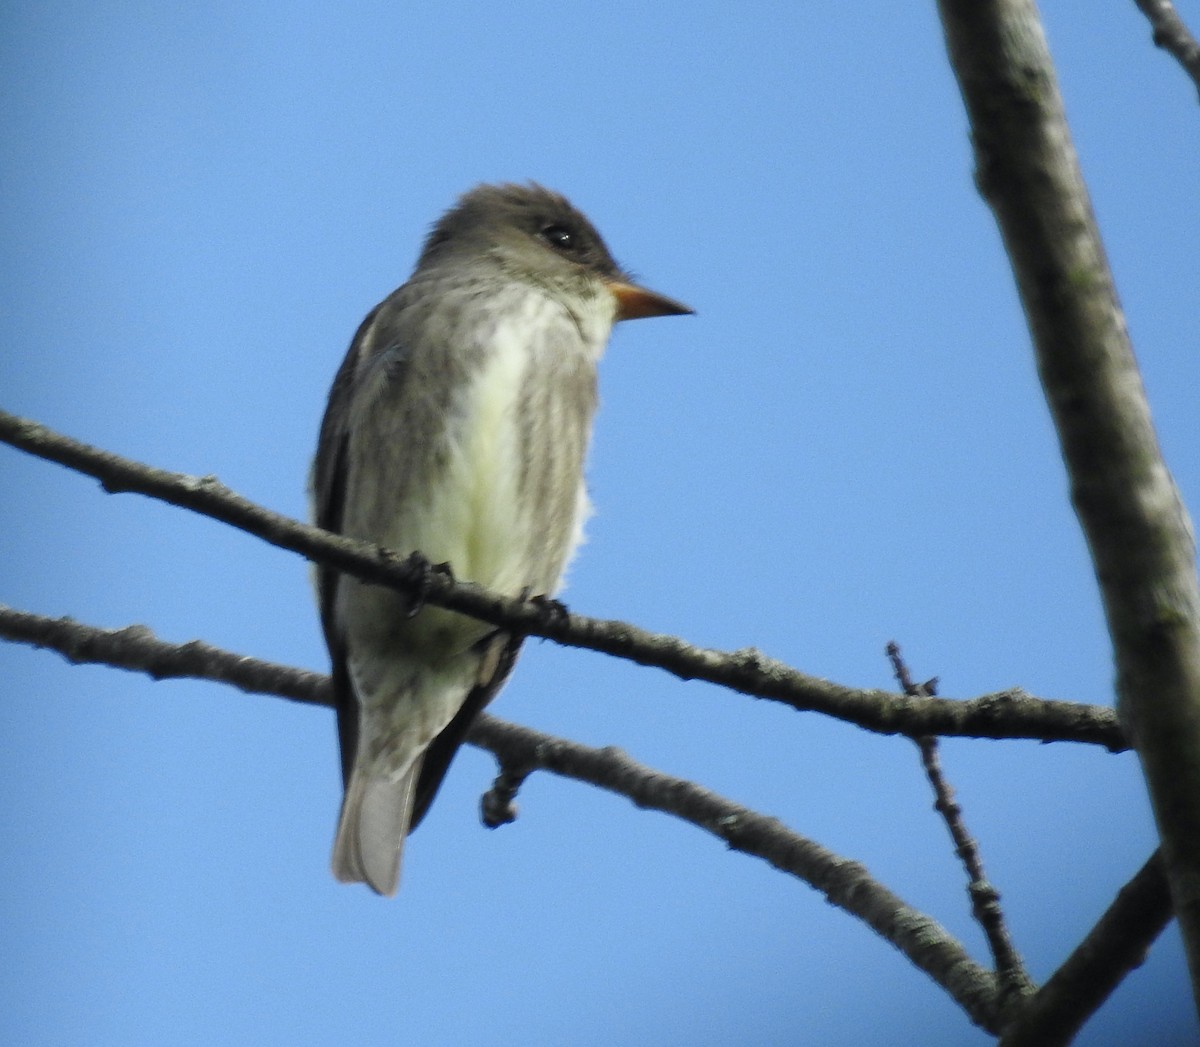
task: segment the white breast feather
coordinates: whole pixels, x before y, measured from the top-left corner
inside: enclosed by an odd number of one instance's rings
[[[409,547],[420,549],[434,562],[449,561],[457,578],[472,581],[515,595],[525,584],[524,543],[512,541],[512,536],[524,534],[523,512],[517,484],[521,468],[521,444],[517,427],[517,409],[527,368],[537,365],[534,356],[539,347],[531,345],[526,333],[537,321],[535,311],[548,307],[544,300],[532,299],[535,304],[525,315],[504,316],[490,335],[487,356],[458,407],[460,423],[453,427],[451,455],[445,471],[440,477],[426,510],[407,515],[414,530],[404,536]]]

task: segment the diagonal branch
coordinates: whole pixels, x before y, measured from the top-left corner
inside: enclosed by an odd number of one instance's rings
[[[970,118],[980,192],[995,212],[1032,335],[1041,381],[1060,440],[1075,508],[1090,549],[1114,649],[1120,710],[1141,761],[1162,844],[1163,860],[1188,956],[1196,1002],[1200,1008],[1200,598],[1192,526],[1158,445],[1141,379],[1066,119],[1051,60],[1033,0],[939,0],[951,60]]]
[[[822,893],[830,903],[859,918],[945,989],[978,1025],[995,1032],[998,1020],[995,977],[973,962],[959,944],[935,920],[912,908],[872,877],[862,864],[839,856],[784,826],[778,819],[751,811],[687,780],[671,777],[634,761],[616,747],[595,749],[562,739],[552,739],[533,730],[485,716],[472,729],[470,741],[495,752],[504,765],[515,765],[525,770],[542,769],[590,783],[627,797],[638,806],[670,813],[701,828],[725,842],[731,849],[763,859],[775,868],[797,877]]]
[[[596,749],[481,714],[467,736],[468,743],[494,753],[503,767],[519,767],[523,775],[539,769],[594,785],[628,798],[637,806],[669,813],[723,840],[730,848],[758,858],[814,887],[835,905],[866,923],[950,994],[977,1024],[996,1032],[999,1024],[994,977],[972,961],[961,945],[933,919],[910,906],[878,881],[860,864],[842,857],[789,829],[778,820],[750,810],[686,780],[672,777],[639,764],[614,747]],[[312,704],[328,705],[332,701],[328,676],[237,655],[202,643],[174,645],[158,640],[145,626],[106,631],[66,619],[48,619],[0,607],[0,634],[58,652],[73,662],[102,663],[163,678],[167,676],[209,679],[257,693],[270,693]]]
[[[1155,45],[1174,56],[1200,92],[1200,45],[1192,35],[1178,14],[1171,0],[1135,0],[1137,6],[1151,23],[1153,34],[1152,38]]]
[[[1156,851],[1137,874],[1126,884],[1092,930],[1038,992],[1024,1002],[1017,1019],[1005,1028],[999,1047],[1054,1047],[1069,1044],[1086,1020],[1102,1005],[1125,976],[1142,963],[1147,950],[1168,923],[1172,915],[1171,900],[1160,852]]]
[[[541,636],[566,645],[589,649],[665,670],[683,679],[702,680],[752,696],[778,701],[798,710],[820,712],[881,734],[942,735],[1086,742],[1120,752],[1127,745],[1113,710],[1104,707],[1039,699],[1015,689],[968,700],[919,699],[883,691],[850,688],[799,672],[753,648],[727,652],[698,647],[670,635],[651,632],[627,623],[568,614],[539,601],[510,599],[468,583],[461,583],[377,547],[302,524],[257,505],[225,488],[215,477],[195,477],[154,468],[60,435],[37,423],[0,411],[0,441],[100,480],[108,492],[137,492],[219,520],[278,546],[372,582],[419,593],[426,602],[458,611],[523,634]]]

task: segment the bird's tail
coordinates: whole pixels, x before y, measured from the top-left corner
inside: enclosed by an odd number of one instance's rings
[[[372,773],[371,761],[363,759],[360,753],[346,788],[332,854],[332,872],[337,880],[344,883],[364,882],[380,895],[393,896],[398,888],[400,865],[404,841],[409,829],[416,787],[422,761],[420,756],[399,779]]]

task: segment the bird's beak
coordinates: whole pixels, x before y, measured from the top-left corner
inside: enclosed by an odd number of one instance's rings
[[[660,316],[693,314],[695,310],[683,304],[640,286],[619,280],[606,281],[606,286],[617,302],[617,321]]]

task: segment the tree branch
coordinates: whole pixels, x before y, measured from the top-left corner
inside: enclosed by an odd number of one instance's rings
[[[936,735],[1085,742],[1117,752],[1128,747],[1113,711],[1105,707],[1039,699],[1016,688],[968,700],[922,699],[871,689],[854,689],[799,672],[751,647],[728,653],[699,647],[672,636],[644,630],[624,622],[563,613],[543,602],[511,599],[424,569],[379,547],[320,530],[269,511],[225,488],[215,477],[193,477],[147,466],[60,435],[37,423],[0,411],[0,441],[98,479],[108,492],[137,492],[222,521],[278,546],[372,582],[422,594],[428,603],[458,611],[522,634],[540,636],[570,646],[589,649],[667,671],[683,679],[699,679],[755,697],[777,701],[798,710],[820,712],[881,734]]]
[[[841,857],[784,826],[779,820],[752,811],[688,781],[666,775],[636,762],[615,747],[595,749],[562,739],[550,739],[536,731],[487,717],[473,726],[469,740],[495,752],[505,767],[546,770],[592,784],[630,798],[637,806],[670,813],[722,839],[731,849],[763,859],[776,868],[797,877],[822,893],[829,902],[862,920],[949,993],[975,1023],[995,1033],[998,1020],[995,976],[973,962],[959,944],[935,920],[912,908],[872,877],[862,864]]]
[[[1151,24],[1153,32],[1152,38],[1155,45],[1174,56],[1200,92],[1200,45],[1191,34],[1175,9],[1171,0],[1134,0]]]
[[[98,664],[146,674],[154,679],[204,679],[227,684],[248,693],[269,694],[308,704],[333,707],[327,675],[236,655],[198,640],[175,645],[158,639],[150,628],[138,624],[111,631],[83,624],[69,617],[51,618],[19,610],[0,604],[0,637],[57,652],[73,664]]]
[[[978,844],[969,831],[954,792],[942,769],[939,740],[934,736],[913,739],[919,750],[922,766],[935,797],[935,809],[942,817],[968,878],[968,894],[971,900],[972,914],[983,931],[994,961],[1002,1006],[1032,992],[1033,985],[1009,933],[1000,902],[1000,893],[986,876]],[[892,665],[894,674],[904,693],[919,698],[932,698],[936,692],[937,678],[918,684],[913,680],[896,641],[887,644],[886,653]]]
[[[669,813],[721,839],[732,849],[759,858],[817,889],[833,904],[866,923],[947,991],[975,1023],[995,1032],[999,1024],[995,977],[972,961],[961,945],[933,919],[908,905],[872,877],[863,865],[839,856],[784,826],[779,820],[752,811],[688,781],[663,774],[636,762],[614,747],[596,749],[480,714],[466,738],[469,744],[495,753],[502,769],[517,768],[522,778],[537,769],[585,782],[626,797],[640,807]],[[229,684],[245,691],[278,695],[311,704],[329,705],[332,700],[328,676],[237,655],[202,643],[172,645],[157,639],[148,628],[138,626],[106,631],[66,619],[52,619],[0,607],[0,635],[58,652],[74,663],[101,663],[154,676],[199,678]]]
[[[1005,1028],[998,1047],[1054,1047],[1069,1044],[1086,1020],[1101,1006],[1126,975],[1142,963],[1147,950],[1168,923],[1172,914],[1171,897],[1160,854],[1157,850],[1129,883],[1124,886],[1094,928],[1036,994],[1026,999],[1015,1020]]]
[[[1161,840],[1167,875],[1186,946],[1198,1008],[1200,1004],[1200,599],[1191,524],[1159,450],[1142,384],[1067,123],[1044,35],[1032,0],[939,0],[951,60],[971,121],[979,190],[995,212],[1033,337],[1039,370],[1070,478],[1073,502],[1092,554],[1114,648],[1119,704],[1145,774]]]

